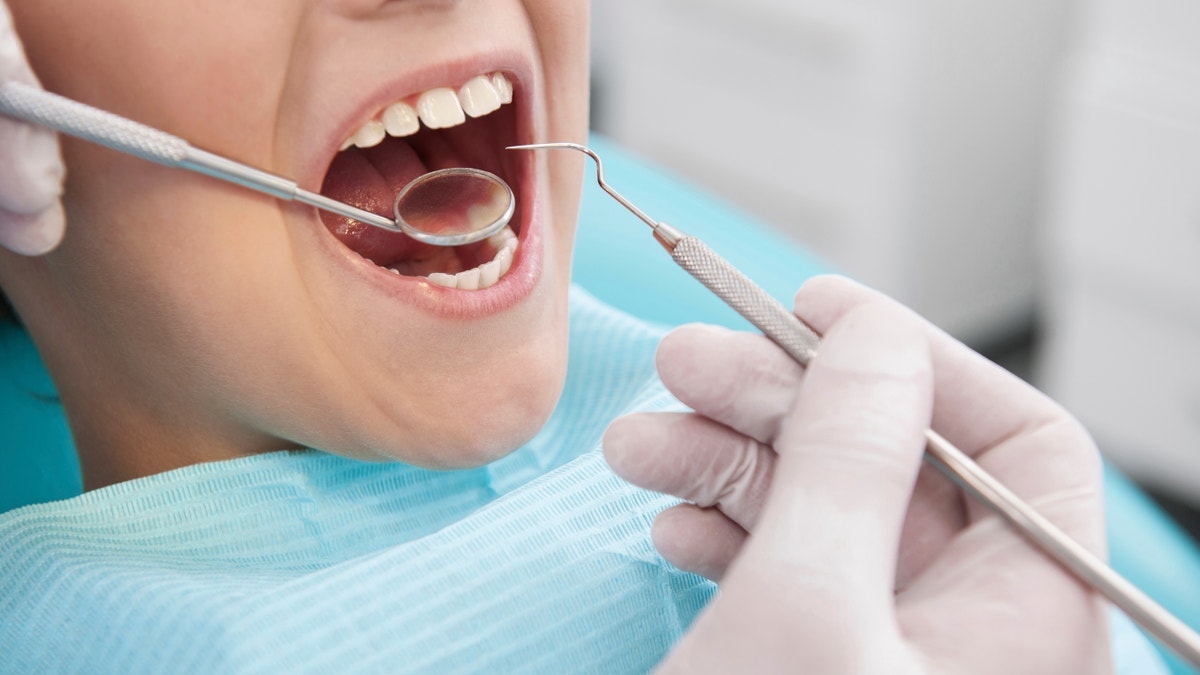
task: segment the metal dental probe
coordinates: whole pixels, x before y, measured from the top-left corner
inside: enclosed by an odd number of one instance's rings
[[[0,113],[166,166],[186,169],[263,193],[284,201],[295,201],[393,232],[400,232],[425,243],[441,246],[456,246],[482,240],[503,229],[515,212],[515,197],[510,187],[498,175],[476,168],[448,168],[426,173],[406,185],[393,200],[394,220],[301,188],[294,181],[192,146],[184,139],[106,111],[16,81],[0,84]],[[414,223],[436,224],[423,230]]]
[[[1200,667],[1200,636],[1193,630],[1040,514],[947,440],[932,430],[926,430],[925,459],[977,500],[991,508],[1030,542],[1116,606],[1142,627],[1195,666]],[[585,146],[572,143],[546,143],[509,147],[514,150],[569,149],[585,153],[595,162],[598,182],[601,188],[651,228],[655,238],[680,266],[760,330],[804,367],[816,353],[820,339],[817,333],[760,287],[698,239],[662,222],[655,221],[609,186],[604,180],[602,161],[596,153]]]

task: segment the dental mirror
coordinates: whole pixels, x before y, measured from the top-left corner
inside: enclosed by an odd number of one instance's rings
[[[422,242],[444,246],[460,245],[477,241],[497,233],[510,221],[515,210],[515,197],[510,187],[496,175],[479,169],[465,168],[448,168],[427,173],[413,180],[397,195],[394,205],[395,223],[408,235]]]
[[[17,82],[8,82],[0,86],[0,113],[166,166],[187,169],[289,201],[296,201],[394,232],[401,232],[424,243],[441,246],[456,246],[479,241],[499,232],[511,219],[515,211],[515,198],[511,189],[499,176],[480,169],[455,168],[433,171],[415,179],[400,192],[393,203],[394,220],[358,208],[303,189],[291,180],[194,147],[182,138],[59,95]]]

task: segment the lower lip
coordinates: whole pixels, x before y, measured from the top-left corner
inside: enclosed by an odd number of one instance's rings
[[[320,239],[339,264],[348,268],[349,273],[363,278],[373,287],[391,299],[438,317],[461,319],[481,318],[507,310],[530,295],[540,279],[543,268],[544,255],[540,195],[535,178],[533,153],[528,153],[530,159],[520,162],[520,184],[516,216],[519,220],[519,245],[510,270],[495,284],[485,289],[469,291],[446,288],[429,282],[424,278],[397,275],[361,257],[339,242],[321,223],[318,216],[314,213],[315,226],[321,231]]]

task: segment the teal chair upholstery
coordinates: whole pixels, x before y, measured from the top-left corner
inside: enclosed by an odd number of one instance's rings
[[[81,493],[81,475],[70,433],[54,387],[27,333],[22,328],[6,323],[0,325],[0,513],[27,504],[45,502],[72,497]]]
[[[649,234],[648,229],[589,181],[585,193],[575,254],[574,280],[602,300],[646,320],[669,326],[698,320],[748,330],[747,323],[676,267]],[[829,265],[745,215],[647,163],[638,160],[604,138],[594,137],[591,143],[605,160],[608,181],[653,217],[675,224],[702,238],[789,307],[794,290],[808,277],[833,270]],[[52,384],[25,332],[13,326],[0,326],[0,512],[28,504],[72,497],[81,491],[80,474],[67,426]],[[1113,468],[1105,468],[1110,556],[1114,567],[1189,624],[1200,628],[1200,549],[1135,486]],[[1193,673],[1173,655],[1165,654],[1174,673]]]

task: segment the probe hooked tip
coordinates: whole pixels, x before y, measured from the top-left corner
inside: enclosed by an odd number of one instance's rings
[[[580,144],[567,142],[555,142],[551,143],[530,144],[507,146],[506,150],[546,150],[567,149],[581,152],[589,156],[595,162],[597,181],[600,187],[638,218],[657,231],[661,224],[651,218],[641,210],[608,185],[604,179],[602,161],[598,154],[586,146]]]

